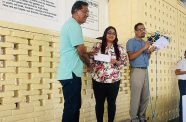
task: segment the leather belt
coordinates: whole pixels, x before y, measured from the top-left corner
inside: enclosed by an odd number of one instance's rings
[[[134,68],[143,69],[147,69],[147,67],[131,67]]]

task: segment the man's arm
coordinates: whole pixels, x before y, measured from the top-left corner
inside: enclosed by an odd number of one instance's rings
[[[150,45],[149,42],[146,42],[144,46],[145,47],[143,47],[137,51],[135,52],[129,52],[131,51],[127,52],[128,54],[129,60],[133,60],[142,54],[143,52],[144,51],[149,48]]]
[[[86,46],[85,48],[84,44],[79,44],[81,45],[77,45],[76,47],[78,54],[80,58],[87,66],[88,67],[90,67],[90,59],[88,54],[87,51]]]
[[[186,71],[181,71],[181,69],[176,69],[175,72],[176,75],[181,75],[186,74]]]

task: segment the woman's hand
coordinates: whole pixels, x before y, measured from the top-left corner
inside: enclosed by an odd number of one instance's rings
[[[118,65],[118,61],[115,59],[111,59],[111,62],[109,63],[116,65]]]

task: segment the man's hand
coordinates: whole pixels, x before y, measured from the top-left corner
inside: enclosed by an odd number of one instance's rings
[[[90,60],[89,56],[87,52],[87,48],[83,45],[85,44],[80,44],[82,45],[77,45],[76,47],[78,54],[80,58],[87,66],[88,67],[90,67]]]
[[[93,71],[93,67],[91,66],[89,67],[87,67],[87,72],[92,73]]]
[[[144,47],[143,46],[144,50],[145,50],[149,48],[150,47],[150,43],[147,41],[146,40]]]
[[[89,57],[93,56],[97,54],[96,52],[87,52],[87,53]]]
[[[153,46],[149,48],[148,51],[150,53],[155,51],[157,49],[155,48],[157,47]]]
[[[181,69],[176,69],[175,72],[176,75],[182,75],[186,74],[186,71],[181,71]]]

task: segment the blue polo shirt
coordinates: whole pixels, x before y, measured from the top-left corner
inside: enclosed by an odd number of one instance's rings
[[[58,67],[57,80],[73,79],[72,78],[72,71],[77,77],[81,77],[82,76],[83,68],[83,63],[80,58],[78,54],[77,49],[74,47],[76,46],[84,43],[81,26],[80,26],[74,18],[70,18],[63,26],[60,33],[60,58]]]
[[[130,61],[130,66],[133,67],[147,67],[149,64],[149,59],[148,54],[146,49],[141,55],[134,59],[135,60]],[[135,52],[142,48],[143,46],[144,48],[145,42],[142,40],[138,40],[135,38],[133,38],[129,40],[128,41],[126,45],[127,52]]]

